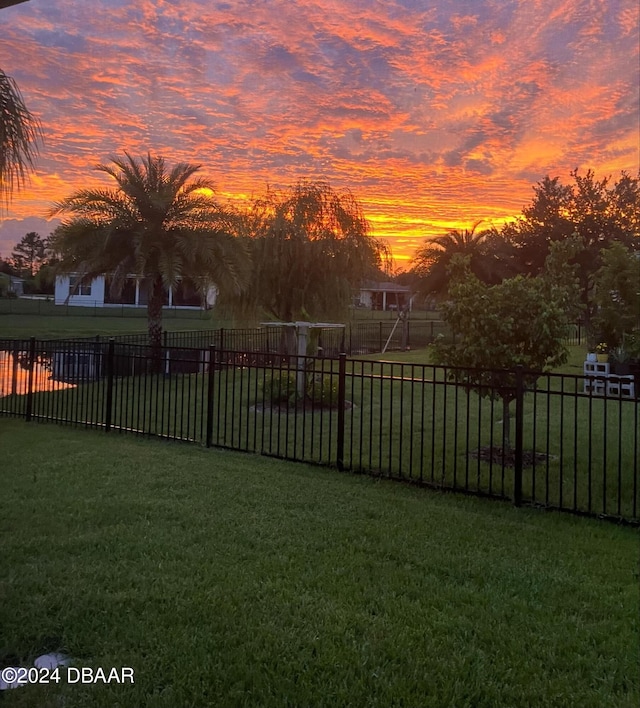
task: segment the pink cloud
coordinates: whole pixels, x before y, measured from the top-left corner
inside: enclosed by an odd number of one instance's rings
[[[327,179],[339,187],[351,187],[372,217],[376,230],[405,254],[415,239],[482,218],[498,220],[517,214],[531,196],[531,184],[548,173],[567,176],[572,167],[636,171],[639,97],[638,8],[632,0],[589,7],[580,0],[523,0],[506,3],[477,0],[466,15],[455,0],[415,2],[361,0],[230,2],[144,0],[136,3],[113,0],[53,0],[14,8],[0,50],[0,66],[18,80],[29,106],[42,120],[47,138],[38,163],[39,188],[35,184],[14,199],[8,219],[43,214],[52,200],[90,181],[102,179],[91,168],[125,149],[137,153],[156,150],[170,159],[200,162],[228,196],[260,192],[266,183],[284,186],[302,177]]]

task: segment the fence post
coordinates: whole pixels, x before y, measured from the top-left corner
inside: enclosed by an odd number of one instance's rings
[[[36,340],[34,336],[30,338],[29,354],[28,385],[26,407],[26,420],[27,422],[31,421],[33,404],[33,384],[35,360]]]
[[[515,445],[514,476],[514,505],[520,506],[522,502],[522,483],[523,461],[523,433],[524,391],[523,368],[521,364],[516,367],[516,404],[515,427]]]
[[[163,330],[163,337],[164,357],[165,361],[164,368],[164,372],[165,376],[170,376],[170,354],[168,346],[168,334],[167,330]]]
[[[113,337],[111,337],[108,343],[106,368],[107,372],[107,386],[106,399],[105,422],[105,431],[109,432],[111,428],[112,420],[113,394],[114,370],[114,361],[115,341]]]
[[[217,362],[217,348],[213,345],[209,345],[209,367],[207,383],[207,407],[206,430],[206,448],[212,447],[213,420],[214,400],[214,379]]]
[[[17,392],[17,386],[18,366],[19,342],[15,340],[13,349],[12,366],[12,377],[11,394],[16,396]]]
[[[338,470],[344,471],[344,453],[345,431],[345,412],[346,390],[346,353],[339,353],[338,384],[338,397],[337,444],[336,461]]]
[[[89,375],[93,380],[97,380],[100,378],[101,360],[101,353],[102,349],[100,344],[101,340],[100,335],[96,335],[95,340],[95,344],[93,348],[93,352],[92,367],[90,370]]]

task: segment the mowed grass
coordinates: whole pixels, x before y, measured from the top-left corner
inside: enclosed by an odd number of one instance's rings
[[[33,685],[5,693],[6,706],[168,706],[437,706],[547,706],[634,707],[639,704],[638,531],[592,520],[516,508],[501,502],[457,497],[315,467],[194,446],[0,419],[2,571],[0,588],[1,664],[27,666],[44,651],[62,650],[75,658],[76,666],[134,668],[135,685]]]
[[[142,333],[147,331],[147,313],[145,308],[57,306],[50,302],[39,300],[0,300],[0,338],[28,338],[34,336],[40,339]],[[230,326],[228,322],[221,322],[213,319],[212,311],[168,309],[163,314],[163,328],[169,331],[204,330]]]
[[[360,355],[356,358],[377,361],[385,361],[406,364],[433,364],[432,351],[428,346],[427,348],[415,349],[407,351],[390,351],[380,354]],[[584,370],[583,366],[586,358],[587,348],[586,344],[569,344],[567,347],[568,355],[566,363],[561,366],[554,369],[554,373],[559,373],[577,375],[581,375]]]
[[[0,338],[27,338],[34,336],[43,339],[103,335],[114,335],[146,332],[146,322],[147,312],[145,307],[115,306],[103,307],[93,306],[89,307],[65,305],[56,305],[50,301],[26,298],[13,300],[0,298]],[[264,318],[260,317],[253,323],[234,323],[229,319],[222,319],[211,311],[184,309],[166,309],[163,314],[163,327],[168,331],[179,331],[255,326]],[[355,309],[351,309],[341,319],[346,322],[359,323],[396,322],[397,313]],[[439,320],[440,316],[437,312],[415,311],[411,317],[416,322]]]

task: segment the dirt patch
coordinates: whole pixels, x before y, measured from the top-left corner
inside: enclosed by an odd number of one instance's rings
[[[515,450],[511,448],[504,450],[500,447],[495,447],[485,446],[476,451],[470,452],[469,456],[474,459],[479,459],[486,462],[491,462],[496,465],[504,465],[506,467],[515,467]],[[545,454],[529,450],[523,451],[523,467],[531,467],[546,462],[550,456]]]

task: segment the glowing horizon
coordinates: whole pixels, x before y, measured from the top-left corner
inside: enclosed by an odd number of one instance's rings
[[[204,165],[201,174],[215,181],[219,199],[237,202],[270,187],[285,188],[302,179],[327,181],[336,189],[350,189],[363,207],[376,237],[388,240],[398,264],[406,263],[424,238],[482,221],[486,228],[516,217],[533,196],[532,187],[547,175],[569,182],[571,169],[593,169],[598,177],[638,174],[640,133],[639,10],[635,0],[622,0],[595,6],[585,0],[505,0],[501,3],[479,0],[468,6],[454,0],[302,0],[295,4],[282,0],[216,2],[186,0],[178,5],[161,0],[96,0],[89,4],[76,0],[35,0],[0,12],[4,27],[0,67],[16,80],[31,111],[41,119],[46,137],[30,185],[16,196],[0,220],[0,253],[6,256],[23,233],[47,228],[43,219],[53,203],[84,185],[106,183],[93,167],[126,150],[135,155],[162,154],[169,162],[186,161]]]

